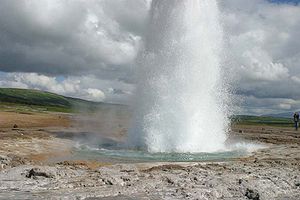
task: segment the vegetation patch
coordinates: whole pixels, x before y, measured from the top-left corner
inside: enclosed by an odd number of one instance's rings
[[[261,116],[252,116],[242,115],[239,115],[232,117],[231,121],[236,124],[247,125],[259,125],[266,126],[264,125],[271,126],[285,127],[289,127],[293,126],[293,120],[288,118],[275,117]]]
[[[116,104],[110,104],[99,102],[93,102],[71,97],[67,97],[53,93],[36,90],[28,89],[2,88],[0,88],[0,110],[4,111],[23,112],[61,112],[65,113],[80,112],[93,112],[101,110],[105,111],[116,110],[128,110],[127,106],[120,105]]]

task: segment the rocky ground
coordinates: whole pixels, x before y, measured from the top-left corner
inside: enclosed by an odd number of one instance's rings
[[[300,199],[300,132],[296,132],[289,128],[264,127],[260,126],[234,126],[230,138],[239,139],[265,143],[267,147],[258,151],[247,157],[231,160],[227,162],[175,163],[141,163],[121,164],[103,163],[92,160],[88,161],[68,160],[57,162],[49,162],[50,158],[72,154],[72,147],[75,142],[68,137],[60,137],[59,132],[63,133],[72,126],[71,119],[75,116],[56,114],[40,114],[8,113],[0,112],[0,199],[200,199],[228,199],[232,200],[245,199],[259,199],[268,200],[277,199],[296,200]],[[115,131],[123,135],[125,130],[119,124]]]

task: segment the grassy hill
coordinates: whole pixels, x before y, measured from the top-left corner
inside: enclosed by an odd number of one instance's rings
[[[126,106],[119,105],[100,103],[93,102],[80,99],[62,96],[53,93],[36,90],[26,89],[4,88],[0,88],[0,110],[10,110],[10,109],[27,111],[43,111],[66,112],[75,112],[86,111],[91,112],[95,110],[104,109],[108,109],[117,108],[121,109]]]
[[[291,127],[293,126],[293,122],[291,118],[275,117],[260,116],[256,116],[238,115],[240,116],[235,116],[231,119],[233,123],[245,125],[265,125],[270,126],[287,127]]]

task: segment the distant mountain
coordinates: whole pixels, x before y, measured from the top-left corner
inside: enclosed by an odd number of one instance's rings
[[[43,91],[28,89],[4,88],[0,88],[0,106],[18,106],[22,105],[42,109],[49,111],[67,112],[88,111],[92,111],[102,109],[127,109],[127,106],[119,105],[116,104],[100,103],[88,101],[76,98],[67,97],[53,93]]]
[[[265,116],[273,117],[286,118],[291,118],[289,119],[293,118],[294,112],[285,112],[281,113],[273,114],[262,115]]]

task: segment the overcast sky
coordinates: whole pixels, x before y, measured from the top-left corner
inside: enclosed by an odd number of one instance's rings
[[[146,20],[151,0],[0,0],[0,87],[31,88],[45,90],[69,96],[82,98],[90,100],[123,103],[128,103],[134,89],[134,61],[145,34]],[[222,22],[226,35],[228,45],[227,49],[230,60],[230,68],[234,73],[233,85],[236,90],[235,96],[243,100],[241,112],[249,114],[259,114],[300,110],[300,9],[299,0],[219,0],[219,5],[222,15]]]

